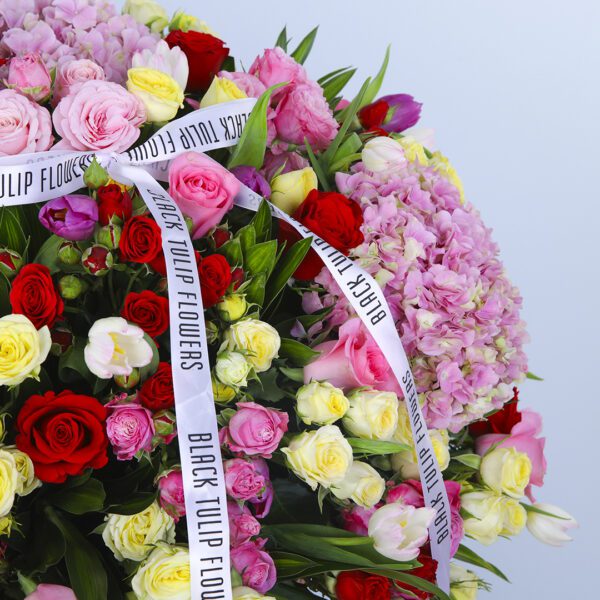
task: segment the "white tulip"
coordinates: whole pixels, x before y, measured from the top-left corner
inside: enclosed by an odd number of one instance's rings
[[[160,40],[153,49],[145,49],[134,54],[132,60],[132,67],[136,68],[140,67],[151,68],[165,73],[173,78],[179,85],[182,89],[186,88],[189,72],[188,58],[181,49],[176,46],[171,49],[164,40]]]
[[[331,487],[332,492],[338,499],[350,499],[357,504],[365,508],[370,508],[376,505],[381,499],[385,491],[385,481],[377,471],[372,466],[367,463],[359,461],[354,461],[347,473],[345,478],[341,483]]]
[[[546,544],[559,547],[573,540],[567,533],[570,529],[578,527],[577,521],[568,513],[559,507],[548,503],[535,503],[533,507],[550,514],[546,515],[536,512],[528,512],[527,523],[527,527],[534,537]]]
[[[404,147],[397,141],[388,137],[376,137],[367,142],[362,151],[362,160],[364,165],[369,171],[376,172],[385,172],[404,167],[407,163]]]

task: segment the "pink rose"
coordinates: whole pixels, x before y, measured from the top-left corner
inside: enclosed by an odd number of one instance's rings
[[[220,441],[227,446],[229,450],[235,453],[242,453],[249,456],[262,456],[266,458],[271,458],[272,453],[276,450],[284,434],[287,430],[289,417],[287,413],[283,413],[274,409],[267,408],[253,402],[243,402],[237,404],[238,411],[230,420],[228,425],[220,431]]]
[[[368,536],[368,523],[370,518],[381,505],[379,504],[370,508],[366,508],[356,505],[354,505],[350,508],[343,510],[342,514],[343,522],[343,526],[346,530],[362,536]]]
[[[242,90],[248,97],[259,98],[266,90],[266,86],[256,77],[248,73],[239,72],[220,71],[217,76],[226,78],[234,82],[240,90]]]
[[[372,386],[379,390],[386,391],[393,391],[400,395],[402,393],[385,357],[368,331],[358,318],[352,318],[340,327],[338,341],[329,341],[316,346],[315,350],[321,352],[321,356],[304,368],[304,377],[306,384],[312,380],[328,381],[333,385],[347,390],[362,386]]]
[[[223,217],[233,206],[234,198],[239,191],[240,185],[237,179],[223,167],[199,152],[187,152],[174,160],[171,164],[169,174],[169,192],[178,205],[181,211],[193,221],[192,239],[197,239],[203,236],[212,228],[218,224]]]
[[[545,438],[539,436],[542,431],[542,417],[536,412],[530,409],[521,410],[521,421],[513,425],[510,434],[487,434],[477,437],[475,441],[475,448],[477,453],[482,456],[493,446],[498,447],[513,447],[518,451],[526,453],[530,458],[532,465],[532,471],[530,479],[530,485],[527,489],[527,495],[534,502],[531,485],[543,487],[547,464],[544,453],[545,443]]]
[[[248,500],[253,506],[255,516],[259,519],[265,518],[269,514],[272,504],[274,495],[273,486],[270,480],[269,468],[267,462],[261,458],[254,458],[252,461],[256,473],[260,475],[263,479],[265,484],[263,489],[254,497]]]
[[[59,102],[52,116],[54,125],[62,140],[54,146],[58,149],[77,150],[93,150],[122,152],[128,149],[140,136],[140,127],[146,120],[145,109],[141,101],[120,85],[105,81],[87,81]]]
[[[100,65],[88,59],[81,59],[77,60],[72,56],[65,56],[60,59],[57,65],[52,103],[55,105],[64,97],[75,92],[85,83],[92,80],[105,80],[106,78],[104,71]]]
[[[273,49],[266,49],[262,56],[257,57],[252,64],[249,70],[250,74],[258,78],[266,88],[270,87],[278,83],[303,84],[309,81],[306,71],[303,66],[298,63],[290,56],[285,53],[279,46]]]
[[[159,502],[162,508],[173,518],[176,523],[179,521],[180,517],[185,516],[186,512],[184,496],[184,489],[181,469],[175,469],[161,475],[158,480]]]
[[[7,83],[8,87],[16,89],[36,102],[40,102],[50,95],[52,82],[50,74],[39,53],[29,53],[21,56],[12,58],[9,64]]]
[[[285,90],[285,94],[277,108],[277,113],[274,120],[278,138],[286,142],[303,146],[306,139],[314,150],[320,150],[325,149],[337,134],[338,125],[320,87],[316,85],[303,84]]]
[[[71,588],[59,585],[42,583],[38,585],[36,590],[27,596],[24,600],[78,600]]]
[[[40,106],[14,90],[6,89],[0,91],[0,156],[15,155],[23,153],[39,152],[48,150],[52,142],[52,124],[50,114],[46,108]]]
[[[270,590],[275,585],[277,576],[275,566],[272,559],[267,552],[262,550],[267,540],[259,539],[253,541],[249,541],[231,550],[231,560],[234,568],[242,577],[243,584],[263,594]]]
[[[245,501],[255,498],[264,490],[266,484],[264,476],[256,470],[255,461],[238,458],[227,460],[223,463],[225,479],[225,485],[227,493],[232,499]]]
[[[129,401],[120,396],[105,405],[110,413],[106,422],[106,430],[108,438],[118,460],[130,460],[140,451],[151,451],[155,428],[151,412],[136,401]]]
[[[227,505],[229,521],[230,535],[230,541],[231,547],[236,547],[248,541],[259,534],[261,529],[260,524],[252,514],[247,506],[231,500],[227,500]]]
[[[450,505],[451,517],[451,556],[454,556],[464,536],[463,520],[460,514],[461,503],[460,498],[461,487],[460,483],[453,481],[444,481]],[[403,483],[391,488],[388,492],[386,499],[386,503],[391,503],[398,502],[420,508],[425,506],[422,488],[422,484],[418,481],[414,480],[406,480]]]

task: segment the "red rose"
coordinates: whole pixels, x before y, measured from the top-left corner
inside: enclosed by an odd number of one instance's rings
[[[406,572],[410,574],[435,584],[436,579],[437,565],[437,561],[433,559],[429,553],[429,549],[425,547],[425,550],[422,549],[417,559],[421,564],[422,566]],[[422,590],[416,588],[406,583],[397,581],[396,585],[400,588],[409,592],[421,600],[426,600],[431,598],[431,594]]]
[[[140,216],[135,216],[125,222],[122,233],[119,245],[122,260],[139,263],[147,263],[156,259],[158,255],[162,253],[162,237],[160,228],[156,222],[148,216],[144,215]]]
[[[96,198],[98,203],[99,219],[100,224],[104,225],[108,224],[113,216],[125,221],[131,217],[132,213],[132,201],[128,192],[124,192],[118,184],[112,184],[103,186],[98,189]]]
[[[33,462],[36,476],[45,483],[60,483],[65,481],[68,475],[78,476],[87,468],[100,469],[108,462],[107,448],[108,440],[105,432],[106,408],[94,398],[69,391],[64,391],[57,395],[53,392],[48,392],[43,395],[33,395],[26,400],[17,417],[16,428],[17,432],[16,444],[19,449],[29,455]]]
[[[170,47],[179,46],[188,59],[189,71],[186,92],[196,93],[207,89],[229,54],[229,49],[225,45],[223,41],[209,34],[192,31],[185,32],[178,30],[170,32],[165,40]]]
[[[127,320],[132,322],[141,327],[150,337],[154,338],[160,335],[166,331],[169,325],[169,306],[168,299],[159,295],[149,290],[145,290],[140,293],[130,292],[125,299],[124,305],[120,315]]]
[[[364,241],[364,236],[360,229],[363,223],[363,215],[359,205],[342,194],[333,192],[321,192],[313,189],[294,213],[293,217],[346,256],[350,250]],[[313,279],[323,267],[323,262],[312,248],[294,274],[297,279],[306,280]],[[279,242],[286,241],[288,248],[301,237],[290,225],[281,220],[279,234]]]
[[[390,108],[388,103],[383,100],[379,100],[366,106],[359,111],[358,114],[359,119],[364,129],[378,128],[383,124]]]
[[[55,287],[49,270],[46,266],[34,263],[23,266],[13,282],[9,298],[14,313],[23,314],[39,329],[46,325],[51,328],[58,318],[62,316],[64,305],[63,301]]]
[[[209,308],[213,306],[222,298],[232,281],[231,268],[225,257],[219,254],[213,254],[201,259],[198,266],[202,296],[202,300],[205,308]]]
[[[140,390],[139,395],[142,405],[151,410],[156,412],[169,409],[174,405],[174,393],[173,386],[172,369],[170,364],[165,362],[160,362],[156,372],[148,379],[144,383]]]
[[[338,575],[336,583],[336,596],[338,600],[391,600],[391,587],[390,580],[382,576],[361,571],[344,571]]]
[[[514,425],[518,424],[522,420],[522,416],[518,408],[518,398],[519,392],[515,386],[513,399],[509,403],[505,404],[503,408],[492,415],[485,420],[473,423],[469,427],[469,433],[474,437],[492,433],[495,434],[510,434]]]

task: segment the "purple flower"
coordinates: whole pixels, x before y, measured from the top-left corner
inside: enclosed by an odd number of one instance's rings
[[[255,167],[249,166],[237,166],[230,170],[238,180],[255,192],[266,198],[269,198],[271,193],[271,189],[269,184],[265,178]]]
[[[73,241],[80,241],[91,237],[98,219],[98,209],[97,204],[92,198],[82,195],[67,195],[52,200],[45,204],[39,212],[39,221],[51,232],[63,238]]]
[[[401,132],[413,126],[419,121],[422,104],[414,100],[413,96],[406,94],[394,94],[382,97],[380,100],[386,102],[389,107],[387,116],[382,126],[383,129],[389,132]]]
[[[140,451],[150,452],[152,448],[152,442],[155,430],[151,412],[136,401],[128,401],[120,396],[105,405],[111,411],[106,423],[107,436],[118,460],[130,460]]]

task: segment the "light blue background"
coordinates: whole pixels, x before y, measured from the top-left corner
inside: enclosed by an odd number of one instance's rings
[[[499,243],[508,272],[525,297],[524,313],[532,340],[528,348],[531,370],[545,378],[544,382],[527,382],[522,388],[522,401],[544,413],[549,468],[544,489],[538,495],[539,499],[561,505],[577,517],[581,525],[572,544],[563,550],[543,546],[525,531],[520,537],[488,548],[473,546],[507,572],[515,585],[509,586],[489,576],[495,590],[479,597],[500,600],[532,600],[585,599],[598,597],[596,582],[599,567],[598,466],[600,462],[600,395],[597,377],[600,372],[599,163],[600,118],[600,3],[595,0],[504,0],[498,3],[484,0],[371,0],[227,1],[197,3],[192,0],[162,0],[169,9],[182,8],[206,20],[230,45],[232,52],[247,68],[260,50],[273,44],[283,24],[297,41],[315,25],[320,24],[320,33],[307,66],[314,79],[340,66],[353,65],[360,69],[351,91],[378,69],[387,43],[393,43],[392,59],[383,92],[410,92],[424,104],[421,124],[435,128],[438,145],[451,159],[463,178],[468,198],[478,206]]]

